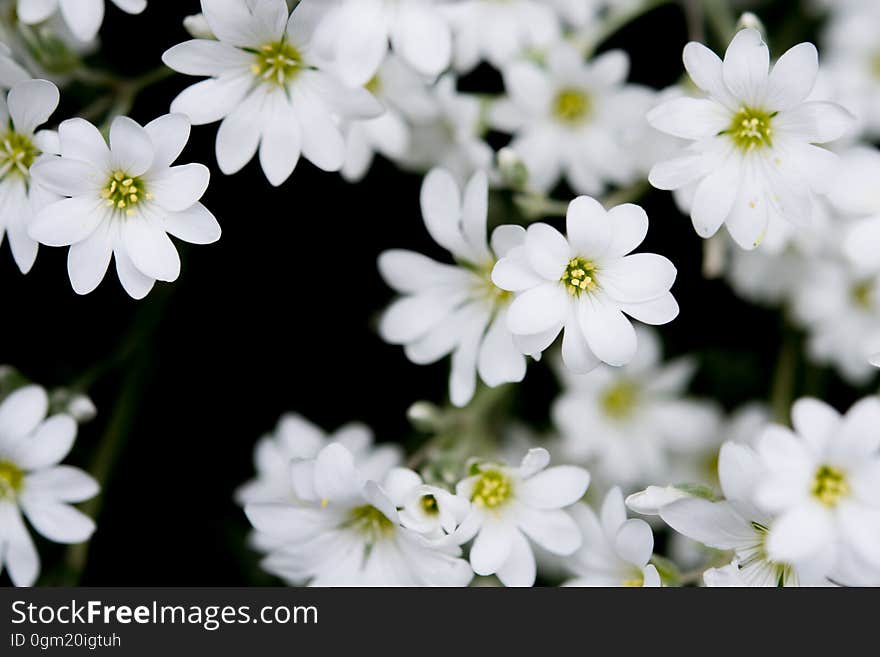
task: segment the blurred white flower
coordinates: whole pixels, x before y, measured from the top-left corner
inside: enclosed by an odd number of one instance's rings
[[[614,487],[605,496],[599,517],[587,504],[576,504],[570,510],[583,535],[583,546],[569,558],[566,565],[575,578],[566,581],[565,586],[614,587],[661,587],[661,579],[655,566],[648,563],[652,556],[654,544],[653,533],[648,523],[640,519],[627,519],[623,497],[619,487]]]
[[[316,47],[333,61],[334,68],[347,83],[354,86],[365,84],[376,72],[389,50],[389,42],[397,55],[422,75],[434,78],[448,68],[452,53],[450,27],[439,9],[450,0],[310,0],[305,0],[302,4],[311,6],[324,13],[315,34]]]
[[[175,281],[180,274],[180,258],[169,234],[189,243],[206,244],[219,240],[221,230],[215,218],[199,201],[207,189],[210,173],[203,164],[172,165],[188,142],[191,124],[182,114],[169,114],[156,119],[144,127],[127,117],[117,117],[110,127],[109,146],[97,127],[82,119],[69,119],[59,126],[60,157],[45,158],[32,167],[32,174],[37,183],[65,199],[51,203],[40,211],[30,224],[29,233],[34,240],[49,246],[69,246],[68,271],[73,288],[79,295],[94,291],[103,279],[113,255],[120,281],[128,294],[137,300],[146,297],[156,280]]]
[[[289,413],[280,418],[274,432],[264,436],[257,442],[254,451],[255,478],[239,488],[235,494],[239,504],[292,501],[296,499],[291,478],[291,464],[295,461],[315,458],[320,451],[329,444],[340,444],[351,453],[360,472],[369,480],[381,481],[390,470],[402,461],[401,449],[395,445],[374,445],[372,431],[365,425],[358,423],[347,424],[329,434],[299,414]]]
[[[847,7],[841,7],[844,3],[836,2],[829,21],[826,25],[823,37],[824,47],[824,63],[830,84],[834,90],[836,99],[855,115],[861,132],[867,137],[874,138],[880,136],[880,50],[873,27],[880,23],[880,4],[869,0],[868,2],[852,3]]]
[[[315,24],[322,13],[302,3],[289,15],[285,0],[264,0],[258,3],[231,2],[227,0],[202,0],[203,13],[217,40],[195,39],[179,44],[165,52],[162,59],[168,67],[185,74],[210,78],[186,88],[172,103],[172,111],[186,114],[196,126],[222,120],[216,139],[216,153],[219,167],[226,175],[238,172],[259,152],[260,163],[269,182],[276,186],[287,180],[294,170],[301,154],[322,170],[337,171],[345,164],[345,142],[337,121],[377,117],[382,113],[382,106],[363,88],[350,88],[322,69],[323,63],[313,55],[312,41]]]
[[[778,515],[765,547],[770,558],[797,563],[818,564],[835,580],[845,584],[876,583],[880,580],[880,444],[880,401],[875,397],[867,397],[858,402],[843,416],[820,400],[807,398],[799,400],[792,407],[793,431],[777,425],[766,428],[758,440],[757,451],[767,475],[755,482],[755,499],[760,506]]]
[[[582,540],[578,527],[565,509],[580,500],[586,492],[590,479],[589,473],[584,469],[572,466],[558,466],[547,469],[550,459],[547,451],[541,448],[529,450],[519,467],[485,462],[473,465],[474,474],[457,483],[456,494],[471,501],[471,510],[454,535],[462,544],[474,538],[470,551],[470,563],[476,573],[483,576],[495,574],[505,586],[532,586],[536,576],[535,558],[529,539],[553,554],[570,555],[581,546]]]
[[[36,130],[46,122],[59,104],[59,91],[53,84],[44,80],[25,80],[14,85],[6,98],[0,98],[0,123],[2,127],[0,134],[0,243],[7,234],[13,257],[22,273],[28,273],[33,265],[37,255],[38,243],[28,235],[28,226],[37,212],[58,198],[31,179],[31,167],[45,157],[44,153],[58,153],[57,136],[54,132]]]
[[[586,375],[574,375],[560,367],[564,393],[553,403],[551,415],[562,440],[562,452],[566,459],[588,464],[595,478],[609,484],[619,484],[625,488],[645,483],[671,484],[686,480],[677,478],[674,466],[718,444],[713,441],[720,424],[720,410],[714,403],[685,397],[687,387],[696,370],[696,362],[686,357],[662,364],[660,340],[653,331],[639,330],[638,348],[632,361],[621,369],[602,365]]]
[[[19,19],[23,23],[30,25],[40,23],[47,20],[60,10],[60,14],[77,39],[84,42],[90,41],[96,37],[104,18],[105,8],[105,0],[17,0],[16,12]],[[144,11],[147,6],[147,0],[111,0],[116,7],[129,14],[138,14]]]
[[[572,201],[567,212],[567,238],[547,224],[534,224],[529,227],[523,244],[510,250],[495,266],[491,278],[499,288],[517,293],[508,313],[508,325],[523,353],[537,356],[549,346],[563,329],[562,356],[566,367],[577,373],[589,372],[601,362],[617,366],[627,364],[635,356],[637,343],[635,330],[624,313],[642,322],[657,325],[671,322],[678,315],[678,304],[669,291],[676,277],[676,269],[666,257],[645,253],[627,255],[642,242],[647,233],[648,219],[643,209],[629,203],[606,211],[595,199],[583,196]]]
[[[436,168],[425,177],[421,197],[422,212],[426,227],[434,240],[454,256],[457,265],[442,264],[415,252],[400,250],[385,251],[379,258],[380,272],[388,284],[404,296],[391,305],[382,317],[379,329],[381,337],[389,343],[404,345],[407,358],[418,364],[432,363],[452,352],[452,364],[449,383],[450,398],[457,407],[467,404],[474,394],[477,374],[490,387],[523,380],[527,364],[508,329],[507,312],[511,296],[492,282],[491,273],[496,261],[525,240],[525,230],[516,226],[501,226],[493,232],[491,248],[487,241],[488,183],[485,173],[476,173],[462,193],[450,173]]]
[[[861,274],[880,274],[880,258],[876,257],[880,249],[880,186],[876,183],[880,177],[880,152],[876,148],[865,146],[857,146],[841,152],[841,165],[829,198],[832,205],[852,221],[846,226],[845,237],[842,244],[842,252]]]
[[[630,67],[626,52],[617,50],[604,53],[591,62],[584,62],[582,54],[570,44],[559,43],[547,54],[546,69],[529,60],[514,61],[504,67],[504,80],[508,98],[497,101],[491,108],[488,119],[499,130],[515,134],[511,146],[522,158],[529,171],[529,185],[540,191],[549,191],[563,176],[576,193],[597,195],[610,183],[619,185],[632,181],[637,173],[637,161],[626,139],[628,130],[643,120],[653,95],[647,88],[624,84]]]
[[[814,362],[834,365],[844,378],[856,385],[865,384],[875,373],[868,363],[870,356],[880,351],[880,274],[864,275],[848,263],[832,257],[826,256],[805,262],[793,293],[792,309],[794,320],[808,332],[807,353]]]
[[[377,118],[350,122],[345,132],[346,148],[345,163],[341,171],[342,177],[351,182],[361,180],[370,168],[377,153],[393,161],[403,159],[409,149],[414,122],[427,122],[434,114],[436,109],[425,81],[396,56],[390,54],[379,70],[366,86],[369,91],[385,106],[385,112]]]
[[[495,0],[462,0],[446,5],[443,9],[451,24],[454,36],[454,67],[462,72],[470,71],[481,61],[487,61],[497,68],[502,68],[527,50],[547,47],[559,39],[561,31],[560,20],[553,5],[558,5],[564,10],[564,0],[508,0],[502,3]]]
[[[93,521],[70,504],[93,498],[99,491],[98,482],[80,469],[59,464],[73,446],[77,428],[75,420],[65,413],[46,418],[49,398],[44,389],[35,385],[29,385],[12,392],[0,405],[0,572],[5,567],[15,586],[32,586],[38,577],[40,566],[39,556],[22,518],[22,514],[39,534],[56,543],[78,543],[87,540],[96,528]]]
[[[787,51],[769,71],[769,50],[755,29],[740,30],[728,48],[723,62],[703,44],[689,42],[684,51],[684,64],[694,83],[709,96],[705,99],[681,98],[669,101],[650,111],[649,120],[657,129],[693,142],[682,156],[656,165],[651,169],[650,182],[659,189],[676,189],[698,182],[690,213],[699,236],[710,237],[724,224],[733,238],[742,248],[753,249],[761,243],[773,221],[786,220],[800,226],[809,224],[813,213],[814,195],[828,191],[839,159],[831,152],[814,144],[830,142],[842,135],[853,118],[843,107],[829,102],[805,100],[813,88],[818,70],[818,55],[813,44],[802,43]]]
[[[466,562],[458,557],[460,549],[449,541],[433,541],[401,525],[399,515],[393,503],[377,483],[366,479],[357,471],[352,454],[343,445],[331,444],[321,450],[315,459],[295,463],[292,468],[298,503],[252,503],[244,507],[248,517],[258,531],[269,536],[278,547],[262,561],[264,569],[291,582],[308,581],[311,586],[466,586],[474,575]]]
[[[422,120],[417,120],[417,127],[413,132],[409,151],[398,162],[409,169],[426,170],[435,167],[441,167],[451,172],[459,183],[463,184],[477,171],[486,171],[491,169],[494,153],[482,137],[484,130],[481,101],[474,95],[457,92],[456,79],[451,75],[445,75],[436,83],[431,91],[431,100],[434,106],[433,111]]]
[[[384,479],[383,487],[392,502],[399,510],[400,524],[429,538],[438,539],[451,535],[467,516],[470,510],[470,502],[439,487],[425,484],[419,474],[406,468],[393,468]]]

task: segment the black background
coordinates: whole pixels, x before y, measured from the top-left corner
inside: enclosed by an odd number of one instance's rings
[[[70,462],[87,468],[106,431],[120,433],[124,448],[102,493],[103,502],[86,569],[78,583],[89,585],[239,585],[272,582],[256,567],[256,557],[246,548],[247,521],[231,497],[236,486],[252,476],[252,447],[284,411],[295,410],[329,429],[354,419],[372,425],[380,440],[409,443],[415,439],[404,414],[416,399],[445,400],[448,363],[421,368],[407,362],[400,348],[383,344],[374,331],[376,316],[392,297],[376,271],[376,255],[390,247],[412,248],[442,259],[447,255],[428,239],[418,211],[420,176],[403,173],[380,159],[362,184],[351,185],[302,161],[289,181],[278,190],[269,186],[255,162],[235,176],[225,177],[217,170],[213,146],[217,125],[196,127],[181,162],[198,161],[212,168],[212,183],[203,201],[215,213],[224,231],[220,243],[208,246],[180,245],[184,268],[178,282],[158,285],[143,302],[131,301],[119,284],[112,266],[98,291],[81,298],[71,290],[66,271],[66,250],[42,247],[33,271],[23,278],[4,245],[0,258],[3,312],[0,321],[0,358],[48,388],[71,384],[90,372],[99,374],[88,390],[100,411],[96,420],[82,427]],[[641,201],[651,217],[650,235],[641,249],[669,256],[680,270],[674,291],[682,308],[680,317],[661,331],[669,353],[697,352],[703,365],[694,391],[722,400],[728,407],[769,394],[782,323],[780,314],[752,307],[734,297],[724,282],[701,278],[702,242],[666,193],[651,192]],[[180,21],[198,10],[197,1],[152,1],[143,16],[126,16],[109,3],[101,50],[91,63],[129,76],[156,68],[165,49],[188,38]],[[627,27],[603,47],[625,47],[632,57],[632,80],[661,89],[681,75],[680,51],[688,39],[682,12],[675,6],[658,9]],[[517,398],[523,415],[544,424],[556,385],[544,366],[533,364]],[[178,75],[142,93],[130,115],[143,124],[168,111],[172,98],[195,79]],[[76,583],[76,578],[57,565],[66,550],[36,537],[44,565],[41,583]],[[483,70],[462,83],[467,90],[499,85],[496,74]],[[73,115],[85,104],[74,86],[54,120]],[[772,22],[789,20],[794,3],[775,2],[763,16]],[[847,404],[853,397],[830,375],[821,376],[838,400]],[[112,357],[124,343],[121,360]]]

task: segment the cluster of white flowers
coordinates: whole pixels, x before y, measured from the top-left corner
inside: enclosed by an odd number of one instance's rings
[[[708,500],[674,487],[648,489],[629,498],[628,503],[636,512],[659,515],[668,525],[685,536],[724,553],[730,564],[707,570],[703,575],[707,586],[777,586],[836,585],[876,586],[880,581],[880,507],[876,488],[880,485],[880,402],[874,397],[863,399],[842,416],[825,403],[808,397],[797,401],[792,408],[793,430],[771,423],[753,437],[752,444],[729,441],[721,447],[718,466],[723,500]]]

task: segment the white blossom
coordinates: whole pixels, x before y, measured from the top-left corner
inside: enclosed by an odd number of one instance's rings
[[[116,117],[110,128],[109,145],[96,127],[83,119],[69,119],[59,126],[60,157],[46,158],[32,166],[32,174],[37,183],[64,198],[43,208],[30,223],[29,234],[34,240],[49,246],[69,246],[68,271],[73,288],[80,295],[94,290],[104,278],[112,256],[115,256],[117,274],[126,292],[137,300],[147,295],[156,281],[175,281],[180,273],[180,257],[168,234],[190,243],[207,244],[219,240],[221,230],[215,218],[199,201],[207,189],[210,171],[202,164],[173,165],[189,139],[190,123],[183,115],[171,114],[156,119],[144,127],[127,117]]]
[[[44,80],[26,80],[15,84],[9,92],[8,99],[0,98],[0,122],[2,129],[0,136],[0,242],[7,234],[13,257],[22,273],[29,273],[38,253],[38,243],[28,235],[28,228],[36,213],[58,197],[38,184],[31,175],[31,167],[58,150],[58,136],[53,132],[37,129],[46,122],[59,104],[59,91],[53,84]]]
[[[260,164],[270,184],[280,185],[292,174],[301,155],[325,171],[339,171],[345,162],[345,143],[338,121],[376,117],[383,112],[381,106],[364,88],[348,87],[323,68],[323,61],[313,53],[314,26],[322,13],[303,3],[289,14],[285,0],[263,0],[254,4],[229,0],[202,0],[203,13],[217,40],[194,39],[171,48],[162,56],[166,65],[181,73],[209,78],[184,90],[172,103],[172,111],[186,114],[196,126],[221,121],[216,140],[216,153],[219,167],[226,175],[238,172],[259,152]]]
[[[397,509],[378,483],[366,479],[357,471],[352,454],[343,445],[331,444],[321,450],[313,460],[300,461],[291,466],[298,503],[255,503],[246,505],[247,516],[258,531],[269,536],[277,547],[262,562],[266,570],[291,582],[308,581],[311,586],[465,586],[474,576],[467,562],[457,557],[460,551],[451,541],[433,541],[401,525]]]
[[[647,232],[648,219],[643,209],[636,205],[624,204],[607,211],[593,198],[582,196],[571,202],[567,215],[567,238],[547,224],[534,224],[529,227],[523,244],[510,250],[495,266],[491,277],[499,288],[517,293],[508,313],[508,326],[524,353],[537,356],[549,346],[563,329],[562,357],[566,367],[577,373],[586,373],[602,362],[617,366],[630,362],[636,353],[637,341],[635,330],[626,315],[648,324],[666,324],[678,315],[678,304],[669,291],[676,277],[676,269],[666,257],[644,253],[627,255],[642,242]]]
[[[470,552],[470,562],[475,573],[482,576],[495,574],[505,586],[532,586],[536,576],[535,556],[529,539],[553,554],[570,555],[580,547],[582,540],[578,527],[565,509],[583,497],[590,480],[588,471],[572,466],[558,466],[547,468],[550,458],[546,449],[530,449],[517,468],[489,462],[476,463],[473,467],[474,474],[459,482],[456,488],[457,495],[471,501],[471,510],[455,534],[462,543],[474,539]]]
[[[407,357],[415,363],[428,364],[452,353],[449,387],[451,401],[460,407],[466,404],[474,395],[477,374],[490,387],[523,380],[526,368],[525,359],[517,347],[508,328],[507,311],[511,296],[492,282],[491,271],[498,259],[523,242],[526,232],[518,226],[502,226],[494,231],[490,245],[487,241],[488,184],[486,174],[476,173],[462,193],[451,174],[436,168],[424,180],[421,198],[422,212],[426,227],[434,240],[453,255],[457,265],[440,263],[420,254],[403,250],[386,251],[379,257],[379,268],[386,282],[404,296],[392,304],[381,318],[379,332],[386,342],[404,345]]]
[[[575,505],[570,512],[579,526],[583,535],[583,546],[567,561],[567,566],[574,577],[566,582],[565,586],[620,587],[661,587],[661,579],[655,566],[649,563],[653,553],[654,541],[652,531],[648,523],[640,519],[627,519],[623,497],[619,487],[614,487],[606,494],[599,516],[586,504]]]
[[[29,385],[12,392],[0,405],[0,572],[5,567],[15,586],[33,586],[40,572],[39,556],[23,520],[23,515],[39,534],[56,543],[78,543],[88,540],[95,528],[95,522],[71,505],[94,497],[100,491],[97,482],[80,469],[60,464],[73,446],[77,429],[76,421],[70,415],[60,414],[46,418],[50,402],[45,390],[35,385]]]
[[[651,111],[648,118],[657,129],[693,142],[680,157],[654,165],[650,175],[651,184],[661,189],[676,189],[697,182],[691,216],[699,236],[710,237],[724,224],[734,240],[748,250],[761,244],[772,222],[783,220],[802,226],[810,223],[816,194],[828,191],[838,160],[832,152],[814,144],[830,142],[843,134],[853,117],[836,103],[805,100],[812,90],[818,70],[818,55],[813,44],[801,43],[784,54],[770,71],[768,49],[757,30],[745,29],[738,32],[728,48],[723,62],[706,47],[693,41],[684,49],[684,63],[695,85],[708,95],[705,99],[681,98],[669,101]]]

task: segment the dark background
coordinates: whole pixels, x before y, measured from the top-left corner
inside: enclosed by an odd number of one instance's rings
[[[69,462],[88,469],[105,434],[119,436],[120,449],[102,493],[102,505],[81,585],[236,585],[272,582],[256,567],[257,557],[246,547],[247,521],[232,499],[234,488],[252,476],[252,447],[284,411],[295,410],[328,429],[355,419],[374,427],[379,440],[412,443],[415,437],[404,413],[419,398],[441,403],[446,397],[448,362],[422,368],[408,363],[401,348],[383,344],[374,331],[376,316],[392,297],[376,271],[376,255],[390,247],[412,248],[444,260],[447,254],[430,242],[420,218],[418,196],[421,179],[379,159],[364,182],[353,186],[302,161],[289,181],[279,189],[270,188],[256,162],[229,178],[217,170],[213,146],[217,125],[196,127],[181,162],[198,161],[212,168],[212,183],[203,201],[215,213],[224,231],[220,243],[208,246],[179,245],[184,264],[178,282],[159,284],[143,302],[132,301],[122,290],[112,266],[99,290],[83,298],[72,292],[66,272],[66,249],[42,248],[33,272],[23,278],[4,245],[0,258],[0,282],[4,306],[0,329],[0,362],[12,364],[30,379],[51,388],[85,381],[100,415],[82,428]],[[666,193],[652,192],[642,199],[652,222],[643,250],[668,255],[680,270],[674,291],[682,307],[680,318],[661,330],[668,353],[697,352],[703,365],[694,391],[720,399],[728,407],[769,394],[782,328],[781,314],[753,307],[735,298],[723,281],[706,281],[701,274],[702,242]],[[189,38],[180,24],[184,16],[198,11],[198,1],[163,2],[152,0],[144,16],[130,17],[109,4],[101,52],[90,60],[96,66],[134,77],[157,66],[165,49]],[[677,7],[663,7],[634,22],[603,47],[625,47],[632,57],[632,80],[661,89],[681,75],[680,51],[688,39],[683,15]],[[518,394],[520,414],[544,425],[556,385],[544,366],[533,364]],[[130,115],[143,124],[168,111],[172,98],[196,79],[178,75],[142,93]],[[67,549],[35,537],[44,563],[41,584],[76,583],[77,575],[61,564]],[[85,105],[84,90],[72,87],[55,119],[72,116]],[[483,69],[462,83],[466,89],[498,88],[497,74]],[[814,375],[845,404],[855,397],[829,374]],[[790,18],[794,3],[776,2],[761,16],[779,22]],[[343,260],[348,285],[336,281]]]

